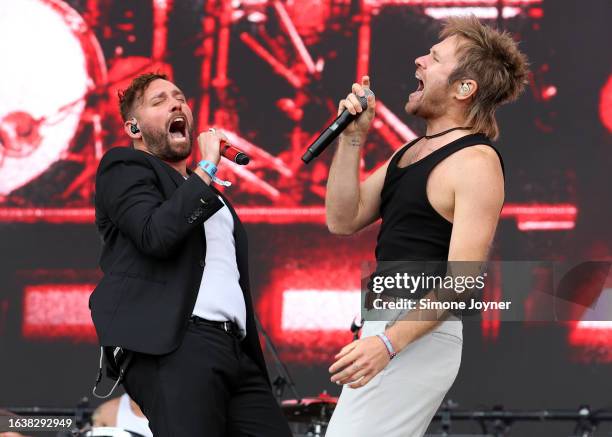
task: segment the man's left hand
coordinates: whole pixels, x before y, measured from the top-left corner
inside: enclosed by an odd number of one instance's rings
[[[328,370],[332,374],[331,381],[341,385],[348,384],[352,388],[356,388],[363,387],[389,363],[390,359],[386,347],[380,338],[373,336],[355,341],[344,347],[335,357],[336,360]]]

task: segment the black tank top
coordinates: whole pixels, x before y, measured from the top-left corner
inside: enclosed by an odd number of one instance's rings
[[[503,170],[503,162],[500,154],[484,134],[470,134],[441,147],[418,161],[402,168],[396,165],[407,150],[423,137],[418,138],[405,146],[393,157],[389,163],[381,195],[380,213],[382,220],[375,252],[377,261],[447,260],[452,228],[452,224],[440,215],[431,205],[427,196],[426,187],[429,175],[436,165],[452,154],[466,147],[482,144],[492,147],[498,155]]]

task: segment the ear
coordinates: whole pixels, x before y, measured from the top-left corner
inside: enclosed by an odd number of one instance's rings
[[[461,101],[465,101],[475,95],[478,88],[478,84],[474,80],[468,79],[464,79],[457,82],[454,94],[455,98]]]
[[[124,130],[130,138],[135,139],[133,140],[142,138],[142,135],[139,128],[137,132],[132,131],[134,127],[138,128],[140,126],[138,126],[136,118],[132,117],[124,122]]]

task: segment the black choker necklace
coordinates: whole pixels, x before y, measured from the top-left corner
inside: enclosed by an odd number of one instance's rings
[[[457,130],[469,130],[473,128],[471,127],[454,127],[439,133],[430,135],[425,135],[424,138],[429,140],[430,139],[442,136],[452,131]]]

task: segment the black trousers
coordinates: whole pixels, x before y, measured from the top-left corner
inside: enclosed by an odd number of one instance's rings
[[[166,355],[158,356],[135,353],[125,375],[124,386],[128,394],[141,408],[149,421],[149,425],[155,437],[291,437],[291,431],[273,395],[264,375],[254,361],[243,351],[240,341],[218,328],[190,322],[183,343],[176,351]]]

